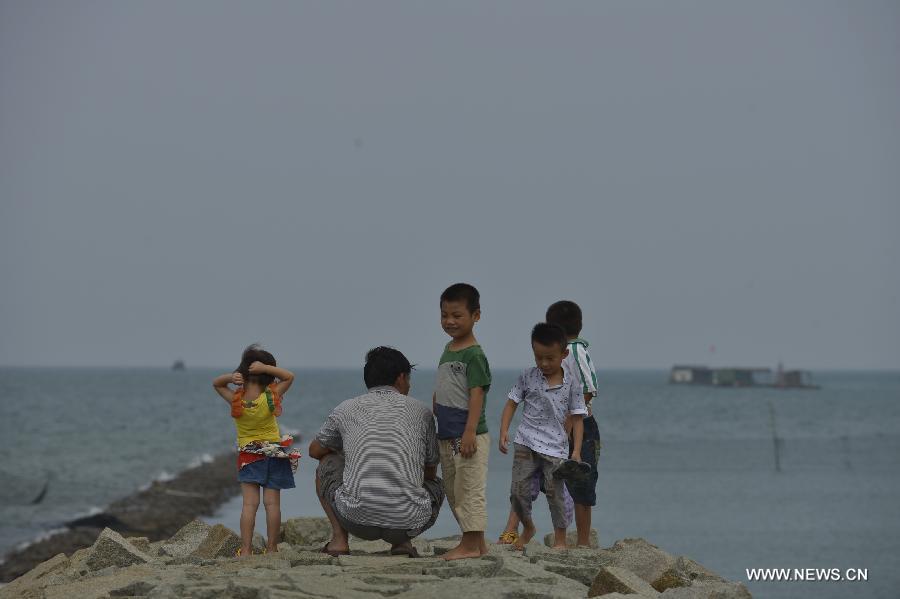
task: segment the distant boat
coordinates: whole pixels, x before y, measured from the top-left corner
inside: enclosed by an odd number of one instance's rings
[[[810,371],[799,370],[784,370],[781,363],[772,377],[772,368],[751,368],[743,367],[711,368],[706,366],[690,365],[676,365],[671,368],[669,379],[669,383],[687,385],[701,385],[723,387],[757,387],[803,389],[819,389],[818,385],[813,384]]]
[[[177,359],[173,364],[171,368],[174,371],[182,371],[186,369],[185,363],[182,359]]]

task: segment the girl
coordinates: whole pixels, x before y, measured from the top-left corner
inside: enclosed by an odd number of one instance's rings
[[[230,405],[238,436],[238,479],[241,483],[243,502],[240,524],[242,545],[236,555],[240,557],[250,555],[256,515],[260,501],[260,488],[263,488],[263,498],[266,514],[267,536],[267,552],[276,552],[281,527],[280,490],[295,487],[293,475],[300,455],[299,451],[289,449],[293,441],[289,435],[281,436],[276,419],[281,413],[282,396],[291,386],[294,376],[290,371],[277,367],[273,355],[254,343],[244,350],[239,367],[233,373],[220,375],[213,382],[214,389]],[[229,388],[229,382],[237,386],[235,390]]]

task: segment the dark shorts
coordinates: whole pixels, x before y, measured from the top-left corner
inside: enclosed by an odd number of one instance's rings
[[[394,545],[405,543],[418,536],[433,526],[437,519],[444,497],[443,485],[440,478],[433,480],[425,480],[423,486],[431,497],[432,505],[432,510],[428,521],[421,527],[409,530],[378,527],[354,522],[342,516],[335,506],[335,495],[338,488],[343,484],[344,458],[341,453],[332,453],[327,455],[321,460],[317,469],[317,477],[319,481],[320,497],[330,505],[342,528],[351,535],[364,540],[383,540]]]
[[[257,484],[267,489],[273,489],[277,490],[295,488],[294,478],[289,459],[283,458],[273,458],[268,457],[245,465],[238,470],[238,481],[242,483],[250,483]]]
[[[586,479],[578,481],[566,480],[566,485],[575,504],[592,506],[596,506],[596,487],[598,479],[598,462],[601,445],[597,423],[593,416],[583,418],[584,432],[581,450],[582,461],[588,463],[591,467],[590,475]]]

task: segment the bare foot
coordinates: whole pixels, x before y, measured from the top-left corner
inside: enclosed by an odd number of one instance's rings
[[[276,553],[279,551],[278,550],[277,546],[272,547],[268,547],[267,545],[266,552],[267,553]]]
[[[550,548],[557,550],[566,550],[568,546],[564,543],[560,544],[555,544]]]
[[[528,543],[534,536],[536,532],[536,527],[532,524],[523,526],[523,531],[515,545],[516,549],[523,550]]]
[[[443,560],[451,560],[471,558],[478,558],[482,556],[480,546],[473,549],[464,546],[460,544],[441,556]]]

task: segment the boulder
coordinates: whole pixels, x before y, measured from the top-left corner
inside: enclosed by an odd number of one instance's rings
[[[122,567],[131,565],[151,562],[152,558],[132,545],[118,533],[106,527],[101,533],[91,548],[89,554],[84,561],[89,571],[97,571],[111,566]]]
[[[281,532],[281,541],[287,542],[295,546],[301,546],[322,545],[330,540],[332,531],[331,526],[327,518],[309,517],[299,517],[287,520],[282,523]]]
[[[693,560],[683,556],[679,556],[673,566],[664,572],[654,581],[653,585],[655,589],[661,592],[671,588],[675,588],[691,586],[695,581],[712,582],[724,582],[725,580]]]
[[[154,555],[151,551],[151,543],[147,537],[128,537],[127,540],[136,548],[141,551],[150,555]]]
[[[570,547],[577,547],[577,530],[568,530],[566,537],[566,544]],[[593,527],[590,531],[589,542],[591,548],[595,549],[599,548],[598,532]],[[544,538],[544,544],[549,547],[553,546],[555,536],[554,533],[548,533]]]
[[[229,529],[220,524],[210,527],[210,528],[198,546],[190,555],[203,558],[233,557],[241,546],[241,540],[239,536]]]
[[[109,597],[137,597],[145,596],[151,592],[155,587],[156,585],[146,581],[134,581],[122,587],[109,591]]]
[[[185,557],[194,553],[198,548],[209,533],[212,527],[208,524],[198,519],[195,519],[184,526],[175,533],[167,542],[160,546],[159,551],[159,555],[177,558]]]
[[[459,542],[459,537],[435,540],[415,539],[422,559],[386,555],[386,545],[352,539],[357,548],[352,556],[333,557],[317,552],[320,546],[281,544],[281,551],[238,560],[232,558],[241,541],[236,533],[222,526],[194,526],[179,531],[165,543],[168,552],[182,554],[201,538],[198,546],[188,556],[151,558],[139,549],[143,541],[125,540],[110,531],[104,531],[93,546],[67,558],[62,554],[36,568],[27,575],[0,589],[0,599],[109,599],[119,597],[151,597],[155,599],[178,599],[182,597],[259,599],[294,596],[337,597],[344,599],[371,599],[379,596],[394,599],[457,599],[462,596],[492,599],[567,599],[573,597],[600,596],[609,599],[657,599],[662,596],[641,576],[611,562],[630,562],[649,571],[648,563],[663,561],[666,555],[645,541],[631,540],[617,544],[616,550],[580,549],[553,550],[534,538],[522,553],[507,545],[492,545],[484,557],[446,562],[433,554],[432,545],[445,550]],[[718,580],[715,574],[686,558],[678,558],[665,576],[687,586],[666,589],[665,599],[749,599],[745,586]]]
[[[611,566],[600,568],[591,585],[588,593],[588,597],[604,596],[613,593],[621,593],[627,595],[637,595],[641,597],[656,597],[660,594],[647,582],[632,572],[623,568]]]
[[[70,566],[70,559],[61,553],[42,563],[5,586],[0,587],[0,598],[4,598],[23,597],[32,592],[30,588],[34,586],[38,586],[45,582],[50,575],[61,572]]]
[[[621,568],[631,571],[658,590],[657,585],[668,581],[667,575],[675,566],[677,558],[641,538],[627,538],[618,541],[611,547],[601,553],[599,561],[600,565]]]
[[[688,587],[671,588],[662,593],[659,597],[667,599],[753,599],[748,589],[742,583],[712,581],[708,582],[703,581],[699,581]]]

